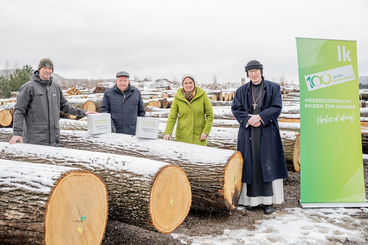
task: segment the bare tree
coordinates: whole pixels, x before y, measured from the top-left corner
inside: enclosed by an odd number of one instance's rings
[[[213,81],[214,84],[217,84],[218,82],[216,74],[215,74],[212,81]]]

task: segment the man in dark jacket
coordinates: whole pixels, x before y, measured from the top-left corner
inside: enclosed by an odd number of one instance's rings
[[[137,116],[144,117],[145,115],[144,105],[141,94],[139,90],[130,84],[129,75],[127,72],[122,71],[117,73],[116,76],[115,85],[104,93],[104,96],[101,105],[101,112],[106,112],[111,114],[112,122],[112,128],[113,132],[126,134],[135,135],[136,130]]]
[[[281,113],[282,105],[280,86],[270,81],[264,80],[263,76],[263,65],[255,60],[248,62],[245,68],[247,75],[251,81],[237,89],[235,97],[232,104],[232,112],[240,125],[239,129],[237,150],[241,152],[244,160],[242,177],[243,187],[240,199],[239,204],[252,207],[260,205],[264,205],[264,214],[270,214],[274,212],[273,204],[279,204],[284,201],[283,192],[283,179],[288,177],[282,144],[277,119]]]
[[[15,107],[13,126],[13,136],[9,143],[13,144],[17,142],[35,144],[56,146],[59,142],[60,136],[59,119],[60,111],[82,117],[91,113],[95,113],[70,106],[65,98],[59,85],[53,82],[52,74],[55,69],[51,60],[47,58],[45,58],[40,61],[38,68],[34,73],[29,81],[21,86]]]

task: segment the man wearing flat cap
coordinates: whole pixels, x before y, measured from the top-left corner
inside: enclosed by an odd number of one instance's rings
[[[123,71],[116,73],[115,85],[111,88],[105,91],[103,99],[101,105],[101,112],[111,113],[112,128],[113,132],[126,134],[135,135],[136,130],[137,116],[144,117],[145,115],[144,105],[140,91],[136,87],[131,86],[129,78],[129,73]]]
[[[273,204],[279,204],[284,201],[283,190],[283,179],[288,177],[282,144],[277,120],[281,112],[282,106],[282,102],[280,86],[273,82],[264,79],[263,74],[263,66],[258,60],[251,60],[246,65],[245,70],[251,82],[249,82],[237,89],[235,97],[232,104],[232,112],[240,125],[238,135],[238,141],[237,150],[241,152],[244,160],[243,165],[242,179],[243,185],[242,192],[239,201],[240,205],[252,207],[262,205],[265,214],[270,214],[274,212]]]
[[[60,86],[53,81],[52,73],[54,72],[54,66],[52,61],[48,58],[43,58],[39,63],[38,70],[36,70],[29,81],[20,87],[15,107],[13,123],[13,136],[9,143],[13,144],[17,142],[35,144],[56,146],[59,142],[60,136],[60,132],[59,121],[60,111],[70,114],[82,117],[95,112],[87,111],[69,105],[62,92]]]

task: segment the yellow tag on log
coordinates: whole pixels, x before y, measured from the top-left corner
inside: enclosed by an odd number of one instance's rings
[[[78,230],[79,233],[82,233],[83,231],[83,229],[80,225],[77,230]]]

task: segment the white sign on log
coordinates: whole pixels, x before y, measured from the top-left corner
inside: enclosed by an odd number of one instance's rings
[[[159,119],[157,118],[151,118],[141,117],[137,117],[136,133],[136,137],[141,138],[157,139],[158,137],[159,123]]]
[[[97,114],[89,114],[87,117],[88,133],[92,135],[100,134],[111,133],[111,117],[109,113],[99,113]]]

